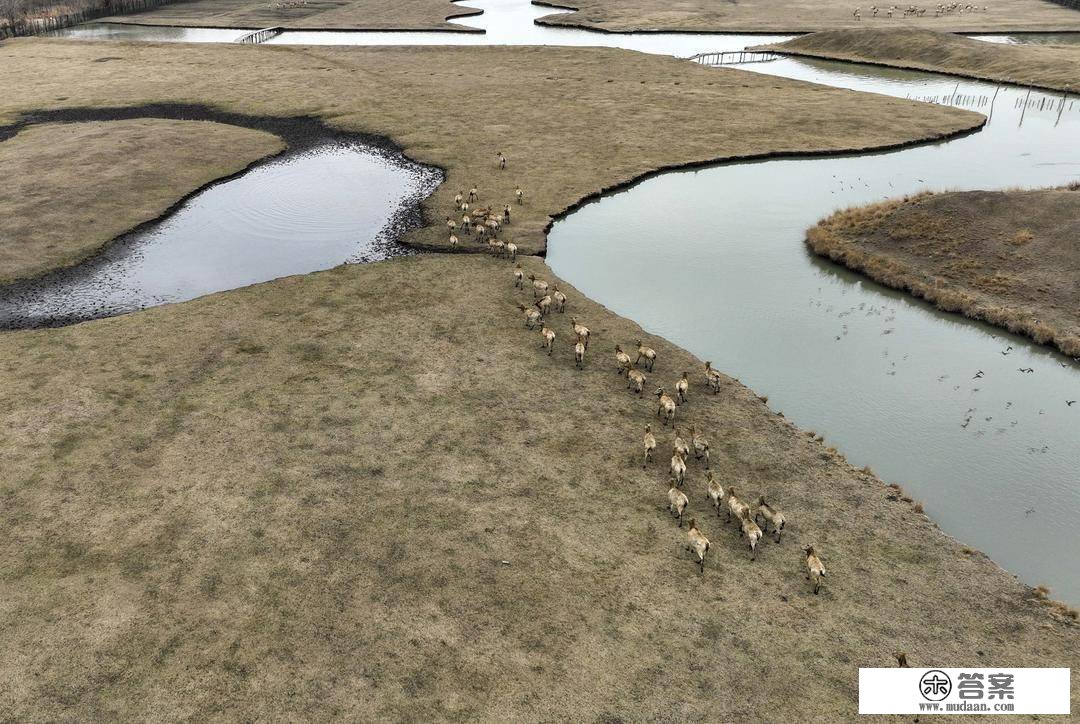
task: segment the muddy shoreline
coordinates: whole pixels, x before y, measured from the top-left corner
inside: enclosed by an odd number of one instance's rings
[[[23,115],[14,123],[0,127],[0,143],[13,137],[20,131],[41,124],[76,123],[144,119],[159,119],[212,122],[266,132],[283,139],[285,146],[283,150],[256,160],[237,171],[215,179],[184,194],[155,217],[141,222],[71,263],[0,285],[0,301],[14,302],[60,280],[78,279],[92,272],[98,264],[106,263],[105,254],[125,245],[131,246],[120,253],[136,253],[141,235],[172,215],[194,197],[213,187],[229,182],[257,168],[309,152],[317,147],[336,144],[361,146],[385,156],[391,162],[407,162],[432,168],[444,179],[446,174],[443,169],[409,159],[401,148],[385,136],[340,130],[312,116],[274,117],[228,112],[197,104],[147,104],[131,107],[75,108],[31,112]],[[429,225],[422,199],[403,208],[393,215],[377,241],[380,258],[391,258],[418,253],[423,250],[403,242],[409,232]],[[65,315],[29,320],[8,317],[0,320],[0,329],[10,330],[63,326],[118,315],[112,311],[89,315]],[[358,264],[367,260],[361,257]]]

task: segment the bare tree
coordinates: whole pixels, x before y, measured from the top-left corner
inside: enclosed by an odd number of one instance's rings
[[[19,26],[24,16],[24,10],[25,0],[0,0],[0,21],[9,27],[13,35]]]

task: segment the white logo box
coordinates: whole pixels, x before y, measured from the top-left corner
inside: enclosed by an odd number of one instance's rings
[[[1070,668],[859,668],[859,714],[1031,714],[1070,715]],[[997,696],[990,698],[992,688],[1012,688],[1012,698]],[[1003,682],[1002,675],[1012,677],[1010,687],[992,687],[990,676],[995,677],[994,681]],[[979,691],[978,683],[982,684],[982,697],[974,697]],[[947,687],[948,695],[941,696]],[[970,675],[981,674],[981,679]],[[928,692],[928,696],[923,694],[924,687]]]

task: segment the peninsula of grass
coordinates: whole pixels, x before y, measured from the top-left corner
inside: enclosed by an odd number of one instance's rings
[[[611,32],[660,32],[799,33],[846,28],[917,28],[951,33],[1080,31],[1080,12],[1045,0],[987,0],[984,11],[935,15],[935,3],[920,5],[928,11],[920,16],[904,16],[901,8],[890,18],[884,4],[876,16],[867,4],[862,5],[859,20],[852,15],[858,4],[841,0],[796,0],[780,3],[769,0],[740,0],[736,2],[718,2],[712,0],[534,0],[534,4],[576,11],[568,14],[554,14],[537,20],[539,24]]]
[[[880,283],[909,292],[941,308],[994,324],[1052,346],[1071,356],[1080,356],[1080,185],[1057,189],[928,193],[839,212],[807,231],[807,243],[815,252],[862,273]]]
[[[445,169],[447,180],[422,206],[429,224],[403,239],[421,248],[448,249],[445,221],[456,193],[478,186],[481,206],[513,203],[515,188],[522,187],[525,204],[514,204],[512,227],[502,236],[526,253],[542,253],[550,220],[584,199],[659,169],[748,156],[868,149],[940,138],[978,127],[985,119],[980,114],[728,69],[710,69],[684,60],[603,48],[487,47],[337,47],[92,43],[22,38],[0,45],[0,61],[10,73],[8,91],[0,101],[0,124],[16,122],[26,114],[54,109],[127,107],[166,103],[200,104],[233,113],[279,117],[311,116],[339,130],[387,137],[413,159]],[[508,169],[499,170],[496,153],[508,155]],[[477,249],[473,237],[462,238],[462,249]]]
[[[950,34],[918,29],[849,29],[809,34],[763,48],[788,54],[866,63],[909,69],[925,70],[986,80],[1058,90],[1080,90],[1080,45],[1053,45],[992,43]],[[1079,19],[1080,12],[1072,11]]]
[[[459,32],[480,32],[448,21],[452,19],[480,14],[479,10],[445,0],[309,0],[303,3],[284,0],[194,0],[185,2],[170,3],[148,11],[105,18],[103,22],[190,27],[228,27],[258,29],[272,27],[294,30],[428,30]]]
[[[888,666],[899,649],[913,665],[1080,666],[1080,629],[1068,612],[942,532],[910,502],[768,408],[762,399],[729,377],[715,396],[705,388],[702,361],[584,297],[563,281],[569,310],[549,319],[557,334],[554,355],[546,355],[516,309],[532,293],[514,289],[511,263],[480,255],[438,254],[341,267],[76,326],[1,334],[0,526],[0,719],[78,720],[178,718],[236,720],[804,720],[843,721],[856,718],[858,666]],[[28,41],[0,45],[0,59],[13,80],[0,102],[4,123],[46,110],[186,103],[249,115],[318,117],[332,127],[389,137],[415,159],[444,167],[449,180],[425,205],[429,226],[409,237],[415,243],[441,243],[443,216],[456,189],[477,183],[483,202],[505,199],[519,182],[527,193],[504,237],[541,251],[547,220],[591,194],[660,168],[727,156],[854,149],[939,136],[977,126],[977,114],[620,51],[541,48],[257,48]],[[714,544],[702,576],[683,550],[685,535],[666,512],[666,456],[642,470],[640,436],[650,421],[668,451],[672,434],[659,428],[652,399],[632,397],[615,371],[613,347],[639,338],[659,352],[649,383],[669,386],[686,370],[693,385],[678,422],[707,432],[717,476],[749,499],[764,493],[788,515],[783,543],[766,542],[753,563],[736,531],[706,505],[701,465],[689,463],[690,511]],[[803,580],[802,544],[815,543],[830,572],[819,596]],[[570,316],[593,329],[584,369],[574,369]],[[524,271],[556,282],[541,258],[523,257]],[[41,229],[69,223],[56,205],[36,220]],[[127,186],[117,212],[138,206],[140,189]],[[511,166],[499,172],[495,152],[507,153]],[[461,104],[464,88],[482,113]]]
[[[28,127],[0,144],[0,168],[5,169],[5,192],[0,198],[0,284],[33,277],[83,261],[130,228],[158,217],[182,197],[219,178],[238,172],[254,161],[284,149],[283,140],[271,134],[224,124],[156,119],[141,119],[101,123],[48,124]]]

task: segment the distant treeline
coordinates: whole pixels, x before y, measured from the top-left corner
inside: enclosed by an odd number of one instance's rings
[[[17,35],[32,35],[73,25],[105,16],[138,12],[167,4],[176,0],[0,0],[0,39]]]

